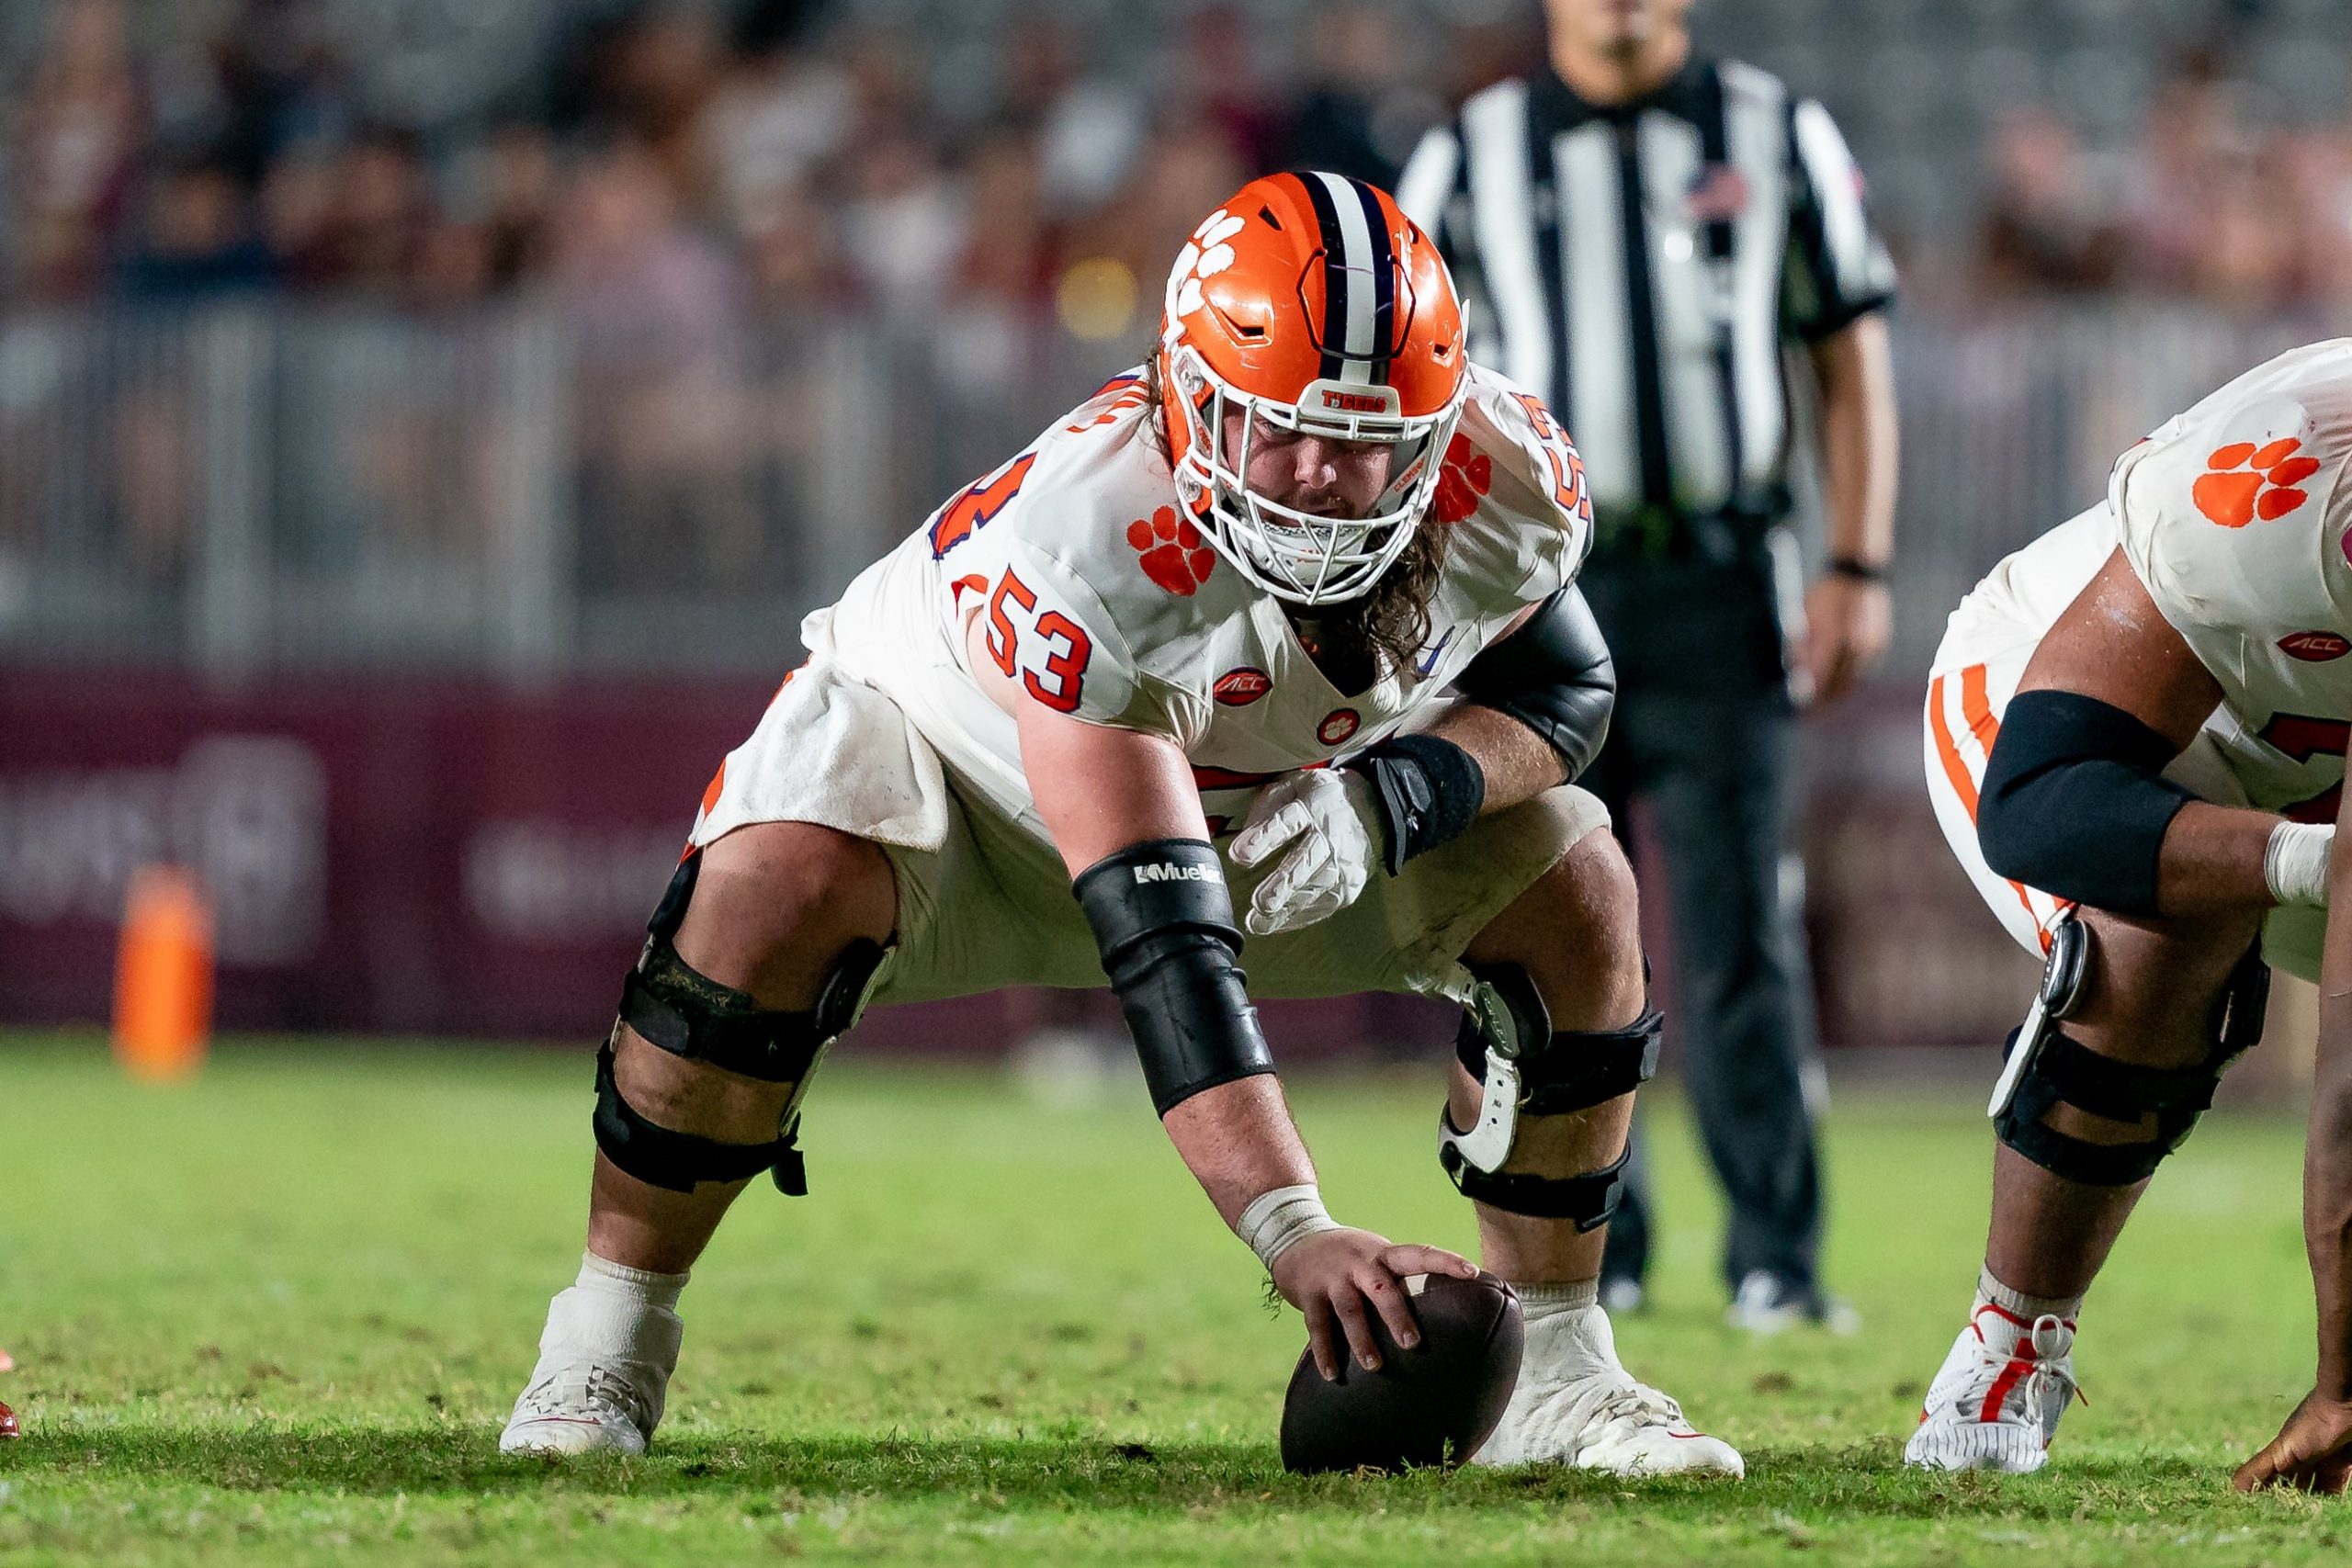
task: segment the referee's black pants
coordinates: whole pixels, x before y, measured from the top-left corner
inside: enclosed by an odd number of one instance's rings
[[[1796,877],[1782,877],[1795,717],[1781,692],[1702,695],[1621,685],[1609,739],[1597,764],[1580,780],[1609,806],[1629,854],[1634,853],[1625,807],[1639,800],[1656,831],[1664,867],[1635,864],[1645,896],[1658,888],[1661,868],[1671,919],[1674,1009],[1667,1026],[1679,1047],[1684,1085],[1708,1156],[1729,1201],[1723,1268],[1729,1289],[1760,1269],[1806,1289],[1815,1285],[1822,1207],[1809,1083],[1818,1067]],[[1649,1262],[1655,1221],[1637,1130],[1628,1192],[1607,1236],[1604,1276],[1641,1279]]]

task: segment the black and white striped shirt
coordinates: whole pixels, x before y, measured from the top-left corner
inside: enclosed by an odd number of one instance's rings
[[[1623,106],[1589,105],[1548,70],[1487,88],[1427,137],[1398,180],[1398,203],[1440,243],[1464,299],[1472,356],[1546,396],[1582,453],[1604,540],[1639,519],[1652,546],[1690,547],[1689,521],[1720,516],[1764,522],[1786,512],[1790,410],[1781,354],[1788,340],[1818,341],[1893,299],[1894,267],[1865,214],[1860,176],[1839,131],[1819,103],[1793,98],[1775,77],[1746,64],[1694,59],[1659,90]]]

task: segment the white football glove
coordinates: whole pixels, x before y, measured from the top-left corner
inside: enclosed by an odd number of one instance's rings
[[[1243,922],[1250,932],[1262,936],[1304,927],[1341,911],[1361,894],[1380,858],[1379,809],[1372,784],[1356,771],[1332,768],[1293,772],[1261,788],[1231,848],[1231,859],[1239,866],[1255,867],[1289,844],[1289,852],[1254,891]]]

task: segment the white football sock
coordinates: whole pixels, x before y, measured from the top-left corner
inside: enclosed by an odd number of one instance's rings
[[[2055,1316],[2071,1326],[2078,1320],[2084,1296],[2040,1298],[2017,1291],[1999,1280],[1987,1267],[1981,1270],[1972,1316],[1988,1304],[1999,1307],[2008,1317],[2001,1319],[2001,1326],[2007,1331],[2006,1337],[2014,1343],[2042,1315]]]
[[[671,1274],[634,1269],[606,1260],[590,1252],[583,1252],[582,1266],[574,1283],[576,1288],[588,1292],[663,1311],[673,1311],[691,1271]]]
[[[1532,1282],[1508,1281],[1521,1303],[1524,1321],[1531,1324],[1565,1313],[1575,1312],[1596,1306],[1600,1281],[1596,1279],[1570,1283],[1547,1281]]]

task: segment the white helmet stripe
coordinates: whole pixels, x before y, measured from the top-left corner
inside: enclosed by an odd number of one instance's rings
[[[1329,274],[1343,280],[1344,299],[1331,313],[1342,327],[1340,379],[1356,385],[1372,382],[1373,359],[1381,350],[1375,329],[1377,309],[1374,249],[1363,206],[1351,184],[1342,176],[1324,172],[1311,172],[1305,177],[1320,183],[1326,192],[1342,243],[1341,267]]]

